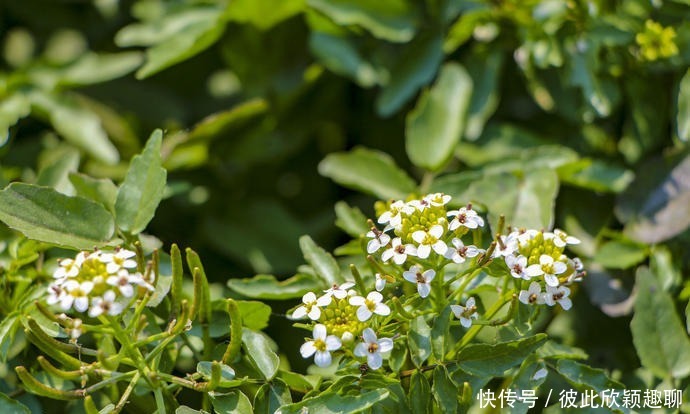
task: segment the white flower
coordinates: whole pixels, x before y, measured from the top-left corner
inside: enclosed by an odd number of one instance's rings
[[[423,212],[426,208],[430,207],[430,203],[429,201],[425,199],[420,199],[422,200],[412,200],[407,203],[407,205],[412,207],[420,212]]]
[[[438,255],[444,255],[449,247],[440,239],[443,235],[444,231],[442,226],[438,225],[434,225],[427,231],[419,230],[412,233],[412,239],[420,245],[417,248],[417,256],[422,259],[428,258],[432,248]]]
[[[467,257],[475,257],[482,251],[473,245],[465,246],[461,239],[455,237],[452,241],[454,248],[449,247],[444,256],[449,259],[458,264],[464,263]]]
[[[58,262],[59,266],[55,271],[53,275],[54,278],[59,279],[67,277],[76,277],[79,273],[81,266],[84,261],[86,257],[85,252],[81,252],[76,255],[75,259],[68,258],[62,259]]]
[[[371,291],[366,298],[359,296],[354,296],[349,298],[350,305],[355,306],[360,306],[357,310],[357,316],[359,320],[363,322],[368,320],[374,313],[382,316],[386,316],[390,314],[390,308],[386,305],[382,303],[383,297],[379,292]]]
[[[414,208],[408,205],[401,200],[399,200],[394,202],[390,205],[389,209],[383,213],[381,215],[378,219],[378,223],[383,224],[387,223],[397,229],[402,223],[402,214],[410,215],[414,212]]]
[[[452,196],[441,193],[435,193],[433,194],[429,194],[423,198],[427,201],[427,202],[433,206],[444,206],[451,200]]]
[[[49,305],[53,305],[61,301],[63,297],[66,293],[63,287],[64,280],[55,282],[49,285],[48,289],[48,293],[47,304]]]
[[[393,340],[390,338],[384,338],[378,339],[374,331],[370,328],[366,328],[362,334],[363,342],[357,345],[354,350],[354,354],[359,357],[367,356],[367,365],[374,370],[379,369],[382,365],[382,357],[381,353],[390,352],[393,348]]]
[[[381,274],[376,272],[375,277],[375,289],[380,292],[381,291],[385,288],[387,280],[386,277],[381,276]]]
[[[520,244],[524,244],[528,242],[538,235],[540,232],[534,229],[522,229],[511,233],[512,237],[517,240]]]
[[[67,329],[71,339],[74,340],[78,339],[82,334],[83,333],[82,328],[82,320],[78,318],[76,318],[72,320],[72,324],[71,328]]]
[[[527,280],[531,278],[524,272],[527,267],[527,257],[521,255],[516,256],[512,254],[511,255],[505,256],[504,260],[510,271],[512,276],[516,278],[521,278]]]
[[[524,270],[526,274],[531,277],[543,275],[545,281],[548,285],[553,287],[558,286],[559,282],[556,275],[564,273],[567,269],[567,265],[565,263],[558,261],[554,261],[553,257],[543,254],[540,257],[540,263],[538,264],[531,265]]]
[[[133,269],[137,267],[137,261],[130,259],[136,256],[136,253],[132,251],[124,249],[119,249],[114,253],[110,253],[102,252],[99,257],[99,261],[106,264],[106,268],[107,272],[112,274],[117,273],[121,268],[129,269]]]
[[[470,327],[472,323],[472,319],[478,318],[477,309],[474,297],[470,297],[466,302],[465,306],[457,305],[451,305],[451,310],[454,314],[460,321],[461,325],[466,328]]]
[[[492,255],[495,258],[500,257],[504,257],[513,254],[517,250],[518,246],[518,233],[513,232],[508,235],[501,235],[498,237],[496,246]]]
[[[553,306],[558,302],[564,310],[569,310],[572,305],[572,300],[568,297],[570,293],[570,289],[564,286],[553,287],[548,285],[546,288],[546,292],[544,296],[544,300],[547,305]]]
[[[116,302],[116,294],[113,290],[109,290],[104,293],[102,297],[95,297],[92,301],[92,305],[88,313],[90,317],[96,317],[104,313],[108,315],[112,316],[120,314],[124,310],[124,306],[120,303]]]
[[[390,241],[390,236],[384,232],[372,227],[370,231],[365,236],[371,238],[367,245],[367,253],[372,254],[378,250],[382,247],[386,246]]]
[[[333,335],[327,335],[327,330],[325,325],[321,324],[315,324],[313,331],[313,340],[309,340],[300,347],[300,352],[303,358],[309,358],[313,355],[315,355],[314,361],[317,366],[322,367],[330,366],[332,360],[330,352],[337,350],[341,347],[342,344],[340,339]]]
[[[67,311],[73,306],[76,311],[85,312],[89,306],[89,298],[88,294],[92,291],[94,284],[88,280],[81,283],[72,279],[68,279],[63,285],[65,293],[60,300],[60,305],[63,310]]]
[[[302,298],[303,305],[299,306],[291,315],[291,319],[301,319],[307,316],[312,320],[319,320],[321,314],[320,306],[327,306],[331,301],[331,296],[325,295],[317,299],[316,295],[312,292],[307,292]]]
[[[333,283],[332,287],[324,291],[327,296],[333,296],[339,299],[343,299],[348,296],[348,289],[349,289],[355,286],[355,282],[346,282],[339,285]],[[327,304],[330,303],[330,299]]]
[[[474,229],[484,226],[484,221],[482,217],[478,215],[476,211],[472,210],[469,204],[468,207],[463,207],[458,210],[451,211],[447,213],[448,218],[454,216],[456,217],[450,222],[449,226],[449,230],[453,231],[460,227],[460,226],[464,226],[470,229]]]
[[[412,265],[408,271],[403,272],[404,279],[410,282],[417,284],[417,288],[419,295],[423,298],[427,297],[430,293],[431,289],[430,282],[434,279],[435,275],[435,271],[433,269],[429,269],[423,272],[421,267],[417,265]]]
[[[384,251],[381,256],[382,261],[386,262],[392,258],[394,263],[398,265],[402,265],[407,259],[408,254],[413,256],[417,254],[417,250],[414,245],[408,244],[403,245],[401,238],[397,237],[392,240],[392,244],[390,248]]]
[[[572,245],[578,244],[582,241],[572,236],[570,236],[565,232],[559,229],[555,229],[553,235],[553,243],[558,247],[564,247],[567,245],[565,244]]]
[[[523,303],[528,305],[535,304],[545,304],[545,296],[541,289],[541,285],[537,282],[531,282],[528,290],[521,290],[518,297],[519,301]]]

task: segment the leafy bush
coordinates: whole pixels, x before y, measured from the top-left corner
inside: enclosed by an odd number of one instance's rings
[[[553,411],[600,402],[610,411],[688,410],[690,359],[688,227],[690,109],[690,5],[685,1],[614,1],[310,0],[156,1],[72,3],[29,0],[0,5],[3,47],[0,92],[0,275],[5,294],[0,299],[0,411],[5,412],[359,412],[465,412],[503,403],[507,411]]]

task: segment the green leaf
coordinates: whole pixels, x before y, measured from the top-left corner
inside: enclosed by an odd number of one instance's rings
[[[291,371],[279,370],[277,376],[279,378],[293,390],[301,393],[305,394],[320,384],[321,377],[317,376],[308,377]]]
[[[219,387],[231,387],[236,384],[235,377],[235,371],[229,366],[221,363],[221,377],[219,383]],[[209,381],[212,376],[212,367],[213,363],[210,361],[201,361],[197,363],[196,370],[202,377],[205,381]]]
[[[21,119],[29,115],[31,111],[31,107],[30,102],[24,94],[14,93],[0,101],[0,148],[6,143],[9,138],[9,128],[15,124]]]
[[[347,38],[334,34],[312,31],[309,40],[309,45],[312,52],[326,68],[337,74],[353,79],[359,85],[366,88],[376,85],[380,82],[380,76],[375,67],[364,58],[357,49],[355,45]]]
[[[338,264],[331,254],[327,252],[316,244],[308,235],[300,237],[299,243],[305,259],[311,266],[319,277],[329,286],[342,283],[344,279],[341,274],[340,268]]]
[[[75,172],[78,168],[80,159],[79,152],[73,148],[69,148],[59,152],[56,159],[48,165],[43,167],[40,171],[36,180],[35,184],[40,186],[51,187],[57,191],[66,195],[74,195],[74,188],[68,179],[68,174]]]
[[[306,293],[310,291],[319,290],[324,288],[324,284],[310,275],[301,273],[279,282],[274,276],[261,274],[252,278],[240,279],[232,279],[228,280],[227,285],[230,289],[242,295],[250,298],[268,300],[283,300],[300,298]]]
[[[97,179],[77,172],[73,172],[69,174],[69,180],[76,190],[77,195],[94,201],[100,203],[109,211],[113,213],[117,197],[118,187],[108,178]]]
[[[269,342],[264,335],[243,327],[242,334],[242,340],[245,351],[266,380],[271,380],[277,372],[280,360],[277,354],[272,350]]]
[[[679,138],[684,141],[690,141],[690,68],[680,81],[677,99],[677,113],[676,117],[677,129],[677,133]]]
[[[413,414],[425,414],[429,412],[429,404],[431,400],[431,387],[428,380],[423,373],[417,370],[418,371],[414,371],[410,379],[410,383],[408,399],[409,405]]]
[[[101,53],[97,54],[91,52],[83,55],[76,61],[71,64],[63,70],[59,82],[60,85],[73,86],[81,86],[101,83],[124,76],[136,69],[143,62],[143,53],[136,51],[128,51],[130,52],[113,53],[109,54]]]
[[[119,152],[109,140],[98,116],[88,108],[81,106],[77,100],[64,95],[53,95],[35,90],[29,95],[33,110],[50,122],[53,127],[64,139],[78,147],[99,161],[110,165],[115,164],[119,161]]]
[[[580,390],[584,388],[589,389],[593,389],[597,393],[607,389],[614,389],[621,390],[625,388],[625,385],[611,379],[607,376],[604,370],[591,367],[572,360],[564,359],[558,361],[556,369],[569,383]]]
[[[646,259],[649,253],[648,246],[626,240],[612,240],[600,246],[595,255],[594,260],[605,267],[613,269],[626,269],[634,266],[640,263]]]
[[[448,349],[446,345],[450,343],[448,338],[451,316],[450,318],[451,311],[450,306],[446,306],[440,314],[435,318],[431,332],[431,341],[433,356],[439,361],[443,361],[446,353]]]
[[[431,329],[425,321],[423,316],[418,316],[418,317],[410,321],[410,329],[407,336],[411,360],[417,367],[421,367],[431,354]]]
[[[544,334],[538,334],[533,336],[514,341],[504,342],[493,344],[477,344],[467,346],[460,351],[457,357],[460,367],[468,373],[481,377],[502,376],[506,370],[520,363],[528,356],[545,342],[548,337]]]
[[[268,326],[271,313],[271,307],[263,302],[238,300],[237,303],[242,320],[242,325],[252,330],[258,331],[263,329]]]
[[[619,193],[625,190],[634,178],[634,173],[629,170],[601,160],[584,159],[558,168],[559,177],[564,183],[591,190],[598,192],[608,192]]]
[[[292,403],[292,399],[290,389],[285,382],[279,379],[274,379],[271,383],[267,383],[261,386],[254,397],[254,414],[273,414],[282,406]]]
[[[405,172],[398,167],[390,156],[381,152],[359,147],[349,152],[331,153],[320,163],[318,168],[321,175],[331,178],[340,185],[367,193],[384,200],[391,199],[403,199],[416,190],[416,184]]]
[[[162,130],[155,130],[151,135],[142,153],[133,157],[125,179],[119,189],[115,205],[116,221],[119,228],[132,234],[137,234],[144,230],[149,222],[153,218],[156,209],[162,198],[165,187],[167,172],[161,165],[161,157],[160,153],[162,137]]]
[[[247,396],[242,391],[233,391],[228,393],[211,392],[208,394],[211,400],[214,409],[217,414],[250,414],[253,412],[251,402]]]
[[[542,358],[575,359],[580,359],[584,360],[588,358],[588,354],[582,349],[562,344],[556,341],[548,340],[538,349],[537,354]]]
[[[326,15],[340,26],[359,26],[365,29],[378,38],[394,42],[409,42],[415,34],[417,22],[416,10],[410,3],[403,0],[382,0],[375,2],[364,0],[308,0],[308,5]]]
[[[185,25],[177,28],[175,32],[146,51],[146,63],[136,74],[137,79],[143,79],[196,55],[209,47],[218,40],[223,33],[225,28],[223,20],[223,10],[218,7],[199,7],[193,10],[186,10],[186,14],[194,14],[195,19],[187,21]]]
[[[630,326],[635,348],[642,364],[660,378],[684,378],[690,375],[690,341],[678,315],[675,309],[674,302],[670,295],[662,290],[656,277],[647,267],[640,267],[637,272],[636,279],[636,285],[638,292],[634,307],[634,314]]]
[[[114,224],[112,216],[108,213],[102,205],[81,197],[72,197],[64,195],[50,188],[40,187],[22,183],[13,183],[0,192],[0,220],[10,227],[19,231],[29,238],[36,240],[78,249],[89,249],[102,246],[109,242],[114,232]]]
[[[250,23],[262,30],[269,29],[275,25],[297,14],[303,10],[305,5],[305,0],[288,0],[277,2],[270,0],[235,0],[230,2],[226,9],[225,16],[230,20],[242,23]]]
[[[535,374],[542,370],[546,369],[546,365],[543,361],[539,361],[535,355],[533,354],[523,361],[518,372],[513,378],[509,388],[515,392],[515,395],[521,395],[522,390],[535,390],[545,381],[546,377],[545,375],[535,379]],[[518,402],[511,409],[511,413],[524,414],[528,412],[528,404]]]
[[[0,393],[0,411],[4,414],[30,414],[31,410],[20,402],[11,398],[4,393]]]
[[[496,50],[485,56],[479,56],[483,59],[473,59],[468,62],[467,69],[471,78],[474,82],[465,126],[464,135],[468,140],[473,141],[480,137],[484,129],[486,123],[498,106],[500,96],[499,85],[499,80],[503,63],[503,58],[504,54]]]
[[[208,412],[203,410],[195,410],[189,407],[183,405],[179,407],[175,410],[175,414],[208,414]]]
[[[280,410],[280,414],[300,414],[306,412],[324,414],[341,414],[345,413],[352,414],[359,413],[374,406],[388,397],[390,393],[388,390],[378,389],[370,391],[362,392],[355,395],[339,395],[332,392],[324,392],[315,397],[306,398],[300,402],[283,406]]]
[[[391,70],[391,79],[381,92],[376,101],[377,112],[384,117],[390,116],[400,109],[422,87],[431,81],[443,59],[442,44],[442,35],[437,31],[429,31],[417,37],[411,42],[405,45],[405,49],[401,54],[397,63]]]
[[[13,343],[17,329],[20,325],[20,314],[15,311],[5,316],[0,324],[0,363],[5,363],[11,347]]]
[[[451,380],[444,365],[439,365],[434,368],[432,390],[436,404],[439,408],[441,413],[448,414],[452,414],[456,413],[459,398],[458,394],[458,390]]]
[[[416,165],[435,172],[440,169],[449,161],[464,130],[465,119],[472,92],[472,80],[466,70],[458,64],[450,63],[443,66],[435,84],[418,99],[417,106],[409,114],[406,120],[406,150],[409,158]]]
[[[367,218],[359,208],[349,206],[345,201],[338,201],[335,205],[336,220],[335,224],[349,235],[357,238],[368,232],[369,230],[367,223]]]

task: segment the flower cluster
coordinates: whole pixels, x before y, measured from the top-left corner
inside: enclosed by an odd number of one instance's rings
[[[138,292],[139,288],[153,290],[152,281],[147,280],[137,269],[137,263],[134,259],[136,255],[133,251],[122,249],[111,251],[96,250],[91,252],[81,251],[73,258],[59,259],[58,266],[53,275],[54,280],[48,288],[47,304],[52,305],[57,305],[64,311],[74,310],[82,313],[88,311],[89,317],[97,317],[103,314],[110,315],[117,315],[123,312],[129,302]]]
[[[644,31],[637,33],[635,39],[640,49],[640,54],[642,58],[648,61],[654,61],[661,59],[669,58],[678,54],[679,50],[674,40],[676,33],[673,27],[664,27],[660,24],[651,20],[646,20]]]
[[[579,240],[557,229],[551,232],[532,230],[524,230],[514,231],[497,239],[498,244],[494,252],[494,256],[503,258],[512,276],[517,279],[531,281],[528,289],[520,291],[519,300],[526,304],[546,304],[553,307],[557,302],[566,311],[573,305],[569,297],[570,289],[565,286],[581,279],[583,272],[582,262],[577,258],[571,258],[564,254],[564,250],[567,245],[580,244]],[[546,291],[541,291],[543,285]]]

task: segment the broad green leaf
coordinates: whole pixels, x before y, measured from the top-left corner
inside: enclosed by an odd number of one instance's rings
[[[570,346],[554,341],[548,340],[538,349],[537,354],[539,357],[544,358],[571,359],[579,359],[584,360],[588,358],[588,354],[582,349]]]
[[[370,408],[384,400],[391,394],[388,390],[378,389],[376,390],[361,392],[355,395],[341,395],[330,392],[324,392],[315,397],[307,398],[300,402],[287,405],[280,408],[279,414],[300,414],[306,412],[311,413],[328,414],[359,413]]]
[[[263,329],[268,326],[271,313],[271,307],[263,302],[238,300],[237,303],[242,320],[242,325],[252,330],[258,331]]]
[[[0,101],[0,148],[6,143],[9,138],[9,128],[15,124],[22,118],[29,115],[31,111],[30,101],[23,94],[15,93]]]
[[[670,295],[663,291],[655,275],[647,267],[640,267],[637,272],[636,279],[636,285],[638,292],[634,307],[634,314],[630,326],[635,348],[642,364],[660,378],[684,378],[690,374],[690,341],[687,334],[675,309],[674,302]]]
[[[27,406],[16,400],[11,398],[4,393],[0,393],[0,411],[4,414],[30,414],[31,412]]]
[[[291,371],[279,370],[277,376],[279,378],[293,390],[305,394],[319,385],[322,378],[319,376],[305,376]]]
[[[434,356],[438,361],[443,361],[445,355],[448,350],[449,338],[448,338],[451,316],[450,318],[451,312],[450,306],[446,306],[440,314],[435,318],[431,332],[431,343]]]
[[[432,392],[436,403],[441,413],[448,414],[455,414],[458,407],[459,395],[458,397],[459,390],[452,382],[444,365],[438,365],[433,371],[433,377]]]
[[[502,376],[505,371],[520,363],[529,355],[543,344],[548,337],[544,334],[539,334],[519,340],[492,344],[477,344],[467,346],[460,351],[457,357],[460,367],[468,373],[482,377],[498,376]]]
[[[466,70],[458,64],[450,63],[443,66],[435,84],[418,99],[417,106],[409,114],[406,120],[406,150],[409,158],[415,165],[434,171],[441,169],[452,156],[456,146],[464,131],[465,119],[473,88],[472,80]]]
[[[515,391],[516,395],[520,396],[523,390],[535,390],[545,381],[547,373],[543,372],[546,370],[546,366],[543,361],[539,361],[535,355],[533,354],[523,361],[518,372],[513,378],[509,388]],[[510,413],[523,414],[528,413],[529,405],[519,401],[510,408]]]
[[[625,385],[611,379],[607,376],[604,370],[591,367],[572,360],[562,359],[557,362],[556,369],[571,385],[581,390],[585,388],[600,392],[607,389],[614,389],[621,390],[625,388]]]
[[[314,270],[319,277],[329,286],[339,284],[344,281],[338,264],[331,254],[327,252],[316,244],[308,235],[306,235],[300,238],[299,243],[305,259]]]
[[[221,377],[219,383],[219,387],[231,387],[235,385],[236,381],[234,381],[235,377],[235,371],[229,366],[221,363]],[[212,376],[212,361],[201,361],[197,363],[196,370],[202,377],[205,381],[209,381]]]
[[[69,180],[76,190],[77,195],[94,201],[100,203],[109,211],[114,212],[115,203],[117,198],[118,187],[108,178],[97,179],[77,172],[69,173]]]
[[[195,410],[187,406],[182,406],[178,407],[175,411],[175,414],[208,414],[208,412],[203,410]]]
[[[133,157],[125,179],[119,189],[115,205],[116,221],[119,228],[132,234],[137,234],[144,230],[149,222],[153,217],[162,198],[165,187],[167,172],[161,166],[161,157],[160,153],[162,137],[162,130],[155,130],[151,135],[142,153]]]
[[[411,360],[417,367],[421,367],[426,360],[428,359],[432,352],[431,346],[431,329],[425,321],[423,316],[418,316],[418,317],[410,321],[410,328],[407,337]]]
[[[559,177],[563,183],[599,192],[608,192],[619,193],[625,190],[634,178],[634,173],[629,170],[601,160],[584,159],[558,168]]]
[[[170,36],[148,49],[146,53],[146,64],[136,72],[137,79],[143,79],[196,55],[209,47],[218,40],[223,33],[225,28],[223,21],[223,10],[216,7],[198,8],[194,12],[198,18],[181,27]]]
[[[36,180],[36,185],[54,188],[57,191],[66,195],[74,195],[74,188],[68,178],[68,174],[75,172],[78,168],[80,159],[79,152],[73,148],[69,148],[59,152],[56,159],[48,165],[44,166],[40,171]]]
[[[146,306],[151,307],[156,307],[163,301],[170,291],[172,283],[172,274],[163,274],[162,272],[157,275],[156,282],[154,290],[149,299]]]
[[[137,68],[143,62],[143,56],[141,52],[133,51],[108,54],[87,53],[82,56],[76,61],[68,66],[62,71],[59,84],[70,86],[80,86],[101,83],[124,76]]]
[[[114,223],[111,214],[100,204],[81,197],[72,197],[64,195],[50,188],[40,187],[22,183],[14,183],[0,192],[0,220],[10,227],[19,231],[29,238],[36,240],[78,249],[90,249],[102,246],[109,242],[114,232]]]
[[[10,349],[14,341],[15,335],[20,324],[20,314],[17,312],[12,312],[4,317],[0,325],[0,363],[5,363]]]
[[[251,402],[247,396],[242,391],[232,391],[227,393],[211,392],[209,394],[215,413],[220,414],[250,414],[253,412]]]
[[[345,201],[338,201],[335,205],[336,220],[335,224],[349,235],[353,237],[359,237],[368,232],[369,228],[367,224],[367,218],[359,208],[349,206]]]
[[[416,190],[416,184],[405,172],[398,167],[390,156],[384,153],[359,147],[349,152],[331,153],[319,164],[319,173],[335,181],[341,185],[373,195],[383,200],[392,199],[403,199]]]
[[[49,121],[58,134],[96,159],[109,165],[116,164],[119,160],[119,152],[109,140],[98,116],[89,109],[80,105],[78,101],[65,95],[53,95],[34,90],[29,96],[32,107],[36,113]]]
[[[326,68],[337,74],[347,77],[353,80],[362,87],[367,88],[375,85],[380,82],[380,76],[375,67],[364,58],[357,49],[355,45],[345,37],[333,34],[314,31],[310,34],[309,45],[312,52]]]
[[[273,414],[282,406],[292,403],[292,399],[290,389],[286,383],[279,379],[274,379],[274,380],[261,386],[254,397],[254,414]]]
[[[225,17],[230,20],[242,23],[250,23],[262,30],[269,29],[280,22],[289,18],[301,12],[305,6],[305,0],[288,0],[277,2],[270,0],[235,0],[229,3],[225,12]]]
[[[377,112],[382,116],[386,117],[395,113],[411,98],[415,95],[420,88],[428,84],[433,78],[443,58],[442,45],[442,38],[439,32],[430,31],[417,37],[411,42],[405,45],[405,49],[401,54],[397,63],[391,70],[391,76],[390,80],[380,93],[376,101]]]
[[[651,248],[650,261],[650,268],[653,274],[657,275],[661,288],[667,292],[671,292],[682,283],[683,279],[682,270],[678,260],[674,261],[671,250],[665,245],[658,245]]]
[[[499,80],[503,63],[503,58],[504,54],[499,51],[494,51],[481,59],[472,59],[467,64],[467,69],[473,82],[472,94],[470,102],[464,131],[464,135],[468,140],[473,141],[480,137],[484,129],[485,124],[497,108],[499,101],[500,94],[499,87]]]
[[[649,253],[648,246],[625,240],[612,240],[600,246],[595,255],[594,260],[605,267],[613,269],[626,269],[634,266],[640,263],[646,259]]]
[[[685,74],[680,82],[677,99],[677,114],[676,116],[677,132],[679,138],[684,141],[690,141],[690,68]]]
[[[423,373],[417,370],[413,372],[412,376],[410,378],[410,382],[408,400],[409,405],[413,414],[425,414],[429,412],[429,406],[431,399],[431,387],[428,380]]]
[[[242,279],[228,279],[227,286],[233,291],[250,298],[268,300],[285,300],[289,299],[300,298],[306,293],[310,291],[319,290],[324,288],[324,284],[310,275],[304,274],[298,274],[285,280],[279,281],[274,276],[261,274],[252,278]]]
[[[416,10],[411,4],[403,0],[382,0],[374,2],[363,0],[307,0],[308,5],[326,15],[341,26],[359,26],[367,30],[376,37],[393,42],[409,42],[415,34],[417,22]]]
[[[271,380],[277,372],[280,360],[277,354],[272,350],[269,342],[262,334],[243,327],[242,334],[242,340],[245,351],[250,358],[255,364],[259,371],[266,380]]]

